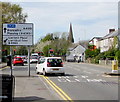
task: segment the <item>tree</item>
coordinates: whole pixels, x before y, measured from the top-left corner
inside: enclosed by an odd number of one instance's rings
[[[18,55],[27,55],[28,51],[27,52],[27,47],[25,46],[19,46],[15,48],[17,49],[16,50],[15,54]]]
[[[49,55],[50,57],[49,50],[51,47],[51,45],[46,45],[45,47],[44,45],[43,52],[44,56],[48,57]]]
[[[43,42],[44,42],[48,41],[53,40],[53,34],[48,33],[43,39],[40,40]]]
[[[89,58],[94,58],[100,53],[100,49],[90,50],[92,49],[88,49],[85,51],[86,59]]]
[[[43,52],[45,56],[49,56],[49,55],[48,51],[49,53],[49,48],[52,48],[54,51],[53,55],[54,54],[56,56],[65,56],[65,55],[70,44],[67,39],[67,33],[63,32],[64,33],[56,32],[55,33],[51,33],[50,35],[50,33],[45,36],[44,38],[40,40],[41,41],[37,43],[35,47],[36,50],[35,51],[39,52],[39,51]]]
[[[7,3],[8,2],[3,2],[2,5],[2,23],[22,23],[26,22],[27,14],[22,13],[23,11],[23,10],[19,5],[15,4]]]
[[[120,66],[120,50],[117,51],[115,56],[118,61],[119,68]]]

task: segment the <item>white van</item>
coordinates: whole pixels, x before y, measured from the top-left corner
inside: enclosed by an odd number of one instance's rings
[[[53,74],[58,73],[60,74],[63,75],[65,74],[63,64],[61,57],[43,57],[45,58],[40,58],[36,66],[36,72],[37,74],[42,73],[43,75],[47,75],[48,73],[52,73],[50,74],[55,73]]]

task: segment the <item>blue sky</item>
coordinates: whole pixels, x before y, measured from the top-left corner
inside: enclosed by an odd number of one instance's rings
[[[68,2],[32,2],[34,1],[28,2],[18,2],[23,9],[24,13],[27,13],[28,15],[27,22],[34,23],[34,40],[35,44],[37,42],[39,38],[44,36],[48,33],[61,32],[68,32],[69,30],[69,26],[70,22],[72,23],[73,31],[75,42],[77,42],[80,40],[86,40],[91,39],[96,36],[96,37],[101,36],[108,34],[108,29],[113,28],[117,29],[118,27],[118,2],[115,2],[115,0],[110,0],[111,2]],[[48,0],[44,0],[46,1]]]

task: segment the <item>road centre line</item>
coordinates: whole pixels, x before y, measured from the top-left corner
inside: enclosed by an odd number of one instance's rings
[[[66,93],[53,82],[47,77],[42,75],[40,76],[43,77],[50,86],[59,94],[62,98],[63,99],[66,101],[70,102],[74,102]]]

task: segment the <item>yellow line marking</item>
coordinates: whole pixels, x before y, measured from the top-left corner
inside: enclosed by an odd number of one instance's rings
[[[0,69],[1,70],[8,68],[10,67],[7,66],[5,67]]]
[[[52,86],[52,88],[63,98],[61,99],[67,100],[55,87],[46,79],[45,79],[50,86]]]
[[[60,88],[56,85],[55,86],[55,82],[54,84],[51,80],[49,80],[59,91],[63,93],[66,98],[72,102],[73,102],[71,98]]]
[[[53,82],[47,77],[42,75],[39,75],[42,77],[47,81],[49,85],[53,87],[53,88],[63,99],[67,101],[67,100],[71,102],[75,102],[61,89]]]

